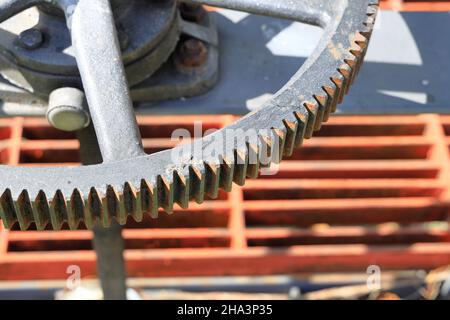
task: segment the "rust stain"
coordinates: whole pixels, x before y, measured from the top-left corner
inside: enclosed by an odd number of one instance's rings
[[[329,43],[328,46],[329,51],[332,57],[336,60],[342,60],[342,54],[339,48],[340,47],[335,46],[334,43]]]

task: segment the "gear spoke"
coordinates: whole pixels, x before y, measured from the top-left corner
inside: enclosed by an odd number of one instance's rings
[[[71,31],[72,39],[78,66],[80,72],[92,119],[98,139],[98,141],[104,162],[121,160],[143,155],[142,143],[130,95],[124,68],[112,10],[108,0],[80,0],[76,6],[75,10],[66,13]]]
[[[186,2],[206,5],[255,14],[287,19],[310,24],[322,26],[326,25],[330,19],[334,8],[346,3],[347,0],[330,1],[316,0],[231,0],[181,0]]]

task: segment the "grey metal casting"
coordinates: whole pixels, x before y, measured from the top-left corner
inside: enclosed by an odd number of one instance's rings
[[[104,42],[94,29],[84,29],[78,18],[84,16],[89,19],[94,18],[85,12],[95,6],[93,1],[80,0],[72,13],[73,18],[71,28],[82,76],[101,150],[112,157],[102,164],[78,167],[25,168],[4,166],[0,167],[0,193],[0,214],[5,226],[10,227],[18,221],[22,229],[27,229],[33,221],[40,230],[50,223],[54,229],[59,229],[64,221],[68,221],[71,228],[76,229],[82,220],[90,229],[96,225],[109,226],[112,219],[124,224],[128,215],[140,222],[145,213],[157,218],[158,207],[170,213],[175,202],[185,209],[192,198],[201,203],[205,194],[216,198],[220,187],[229,192],[232,182],[242,185],[247,177],[257,177],[260,166],[267,166],[261,151],[273,148],[278,143],[281,147],[279,156],[289,156],[295,147],[300,145],[303,139],[311,136],[336,108],[356,76],[362,62],[372,30],[377,8],[377,0],[345,0],[329,1],[309,0],[287,1],[193,1],[203,3],[296,20],[319,25],[324,29],[323,37],[314,52],[293,77],[261,108],[249,114],[230,126],[191,144],[188,150],[183,146],[150,155],[139,155],[140,145],[134,119],[129,111],[130,101],[126,96],[111,92],[111,99],[103,92],[97,92],[107,84],[115,90],[123,90],[126,85],[122,70],[118,65],[104,60],[103,54],[111,59],[120,60],[117,49],[118,45],[113,27],[108,27],[105,21],[100,22],[109,34],[105,36],[114,42],[111,52],[91,51],[89,43],[76,43],[83,40]],[[226,129],[231,134],[213,157],[199,157],[191,150],[200,150],[206,153],[210,148],[224,142],[223,135]],[[252,130],[258,133],[257,141],[243,140],[241,134]],[[95,61],[119,72],[115,78],[95,65]],[[84,21],[95,29],[98,22]],[[11,16],[6,12],[1,12],[0,17]],[[97,76],[89,73],[90,68],[96,72]],[[4,11],[9,8],[3,4]],[[101,88],[96,82],[102,83]]]
[[[153,1],[134,1],[113,1],[113,6],[127,79],[131,89],[136,88],[137,93],[132,96],[141,101],[147,101],[170,98],[177,98],[205,92],[211,88],[217,78],[218,67],[217,50],[217,36],[214,22],[209,14],[205,14],[205,19],[193,22],[184,20],[180,15],[175,0]],[[46,98],[52,91],[61,87],[82,87],[79,71],[75,58],[71,35],[67,30],[66,24],[70,24],[72,11],[77,2],[76,0],[59,0],[50,5],[50,1],[41,1],[39,6],[17,14],[9,21],[0,20],[0,75],[24,91],[32,92],[34,97]],[[172,65],[172,54],[180,40],[186,36],[197,38],[205,42],[210,53],[207,60],[196,76],[178,76]],[[154,94],[154,90],[163,91],[162,98]],[[69,12],[66,20],[61,8]],[[6,94],[0,90],[0,98]],[[0,18],[10,16],[3,14]],[[18,109],[15,114],[21,113]]]
[[[108,0],[97,0],[93,2],[88,0],[80,0],[77,5],[76,10],[68,16],[75,53],[84,88],[102,156],[104,162],[118,161],[140,156],[144,154],[140,135],[129,92],[129,88],[123,63],[120,58],[121,52],[114,21],[113,13]]]

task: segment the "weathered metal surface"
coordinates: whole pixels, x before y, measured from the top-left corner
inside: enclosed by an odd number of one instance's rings
[[[17,15],[11,19],[1,24],[2,32],[0,40],[0,44],[3,50],[8,53],[7,58],[11,63],[16,64],[26,78],[26,83],[17,77],[10,79],[26,88],[28,83],[34,88],[33,93],[45,96],[58,85],[63,86],[72,84],[79,79],[79,74],[72,44],[71,36],[67,29],[64,17],[34,8]],[[178,21],[175,0],[165,1],[130,1],[125,8],[118,6],[116,10],[116,22],[120,32],[120,37],[128,39],[126,48],[122,53],[122,58],[126,67],[130,69],[128,80],[133,85],[141,82],[149,77],[168,59],[178,40]],[[32,29],[41,34],[46,44],[38,50],[30,51],[14,44],[21,40],[20,36],[16,40],[16,34],[21,34],[26,26],[35,24]],[[78,1],[73,0],[60,2],[60,6],[71,11]],[[37,82],[46,80],[43,85]],[[53,79],[54,86],[48,81]]]
[[[76,9],[71,17],[70,29],[75,53],[89,107],[90,113],[97,137],[102,156],[104,162],[118,161],[143,155],[142,143],[133,109],[124,67],[120,59],[120,49],[115,27],[113,13],[107,0],[101,0],[93,3],[89,1],[79,1]]]
[[[213,86],[214,81],[208,81],[211,77],[210,73],[217,74],[218,60],[213,58],[208,64],[208,69],[199,76],[170,79],[176,73],[171,66],[172,54],[180,37],[185,34],[185,26],[196,26],[186,30],[193,36],[198,35],[213,46],[217,45],[214,25],[208,14],[199,22],[187,22],[180,18],[175,1],[130,1],[125,4],[113,3],[120,44],[128,82],[131,87],[138,86],[138,90],[153,89],[158,84],[157,90],[164,90],[163,99],[189,96],[188,91],[192,89],[193,94],[203,93]],[[62,10],[46,4],[23,12],[0,24],[0,46],[3,52],[0,58],[0,73],[3,78],[41,98],[47,98],[52,91],[61,87],[82,87],[70,34],[67,29]],[[71,11],[76,1],[60,2],[61,7],[65,6]],[[158,100],[152,93],[145,95],[146,101]],[[41,34],[41,41],[37,42],[37,33]],[[143,94],[139,93],[140,99],[143,99]],[[29,43],[23,43],[27,38]]]
[[[69,168],[25,168],[4,166],[0,168],[1,182],[0,214],[5,225],[10,228],[17,220],[23,229],[27,229],[33,221],[38,220],[41,228],[50,223],[57,230],[70,214],[80,216],[85,220],[107,227],[114,218],[123,224],[129,214],[139,221],[145,212],[156,218],[158,207],[170,213],[175,203],[186,209],[190,198],[202,202],[205,194],[217,197],[220,188],[230,190],[232,182],[243,184],[246,177],[257,177],[260,166],[267,165],[266,160],[279,161],[261,156],[261,151],[273,148],[277,144],[281,145],[277,157],[292,155],[293,148],[302,143],[303,138],[309,138],[336,108],[356,76],[363,60],[374,23],[377,10],[377,1],[367,0],[343,0],[331,3],[309,0],[295,2],[285,1],[275,7],[271,1],[242,1],[213,2],[219,5],[316,24],[324,27],[324,36],[315,51],[292,78],[274,97],[261,108],[227,127],[233,135],[212,158],[199,158],[182,146],[173,150],[128,159],[120,156],[120,147],[128,149],[137,146],[135,123],[129,113],[130,100],[124,95],[125,79],[117,63],[109,62],[110,67],[118,71],[118,77],[109,77],[101,67],[95,65],[95,60],[102,62],[102,57],[89,57],[90,45],[86,43],[76,43],[85,36],[89,40],[95,40],[95,36],[76,33],[84,28],[79,19],[83,12],[89,12],[92,1],[80,1],[75,9],[69,15],[74,17],[71,26],[84,83],[91,110],[98,113],[92,115],[101,150],[114,150],[115,160],[98,165]],[[118,93],[111,96],[118,114],[126,113],[126,118],[102,113],[111,98],[99,90],[107,88],[108,83],[84,70],[83,65],[94,69],[111,81],[111,85]],[[191,144],[194,150],[206,151],[215,140],[223,142],[222,130]],[[246,141],[241,134],[251,130],[257,133],[257,141]],[[132,135],[124,135],[133,139],[121,139],[122,130]],[[114,37],[114,30],[108,30],[107,36]],[[117,141],[129,141],[129,145],[120,143],[114,146]],[[110,60],[120,60],[117,55],[111,55]],[[249,159],[256,155],[256,163],[250,163]],[[174,152],[184,155],[173,159]],[[117,120],[121,122],[115,130]],[[116,142],[110,137],[118,137]]]

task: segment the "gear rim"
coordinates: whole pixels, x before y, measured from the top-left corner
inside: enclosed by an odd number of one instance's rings
[[[129,216],[140,222],[144,213],[149,213],[153,217],[157,217],[159,207],[170,213],[175,202],[185,209],[192,198],[201,204],[205,194],[215,199],[219,188],[229,191],[233,182],[243,184],[246,178],[257,176],[260,163],[247,163],[251,153],[257,153],[264,147],[269,148],[276,139],[280,143],[283,155],[290,155],[294,147],[300,145],[303,139],[311,136],[336,108],[358,72],[367,48],[376,13],[377,1],[369,0],[348,0],[348,7],[344,8],[341,19],[334,21],[334,32],[325,32],[330,38],[324,40],[288,83],[262,108],[247,115],[225,129],[271,129],[270,135],[262,137],[256,144],[227,145],[222,155],[213,160],[206,160],[201,163],[187,162],[174,164],[170,156],[173,149],[128,160],[99,165],[71,168],[28,168],[0,166],[0,174],[3,178],[0,184],[0,216],[8,229],[18,220],[21,229],[27,229],[33,221],[40,230],[51,224],[54,229],[60,229],[65,221],[71,229],[77,229],[83,220],[89,229],[98,223],[108,228],[113,218],[123,225]],[[205,148],[217,133],[193,143]],[[136,168],[143,169],[140,174],[130,177],[130,172],[136,173]],[[79,182],[80,177],[89,177],[86,181]],[[48,188],[48,185],[58,185],[58,188]],[[335,44],[330,49],[329,44]]]

